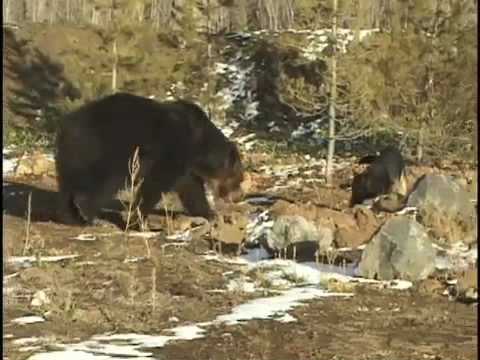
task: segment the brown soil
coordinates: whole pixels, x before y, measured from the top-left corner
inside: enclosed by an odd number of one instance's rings
[[[93,335],[108,332],[133,332],[155,334],[172,327],[171,318],[176,317],[179,324],[213,320],[217,315],[228,313],[234,306],[261,295],[236,292],[211,292],[216,289],[225,289],[224,272],[239,269],[237,265],[205,261],[200,255],[211,248],[212,243],[200,237],[184,246],[165,246],[169,242],[162,233],[148,241],[152,258],[125,264],[125,258],[148,256],[146,240],[139,237],[126,238],[115,225],[82,228],[61,225],[52,221],[57,192],[54,178],[7,179],[8,185],[4,187],[4,262],[14,255],[22,255],[25,247],[28,193],[32,192],[32,205],[28,255],[80,254],[79,258],[58,263],[40,263],[24,270],[7,263],[6,274],[20,273],[7,280],[8,295],[4,297],[5,305],[4,332],[18,338],[34,336],[50,336],[63,343],[89,339]],[[242,325],[209,327],[205,338],[191,341],[179,341],[153,351],[161,358],[194,359],[435,359],[471,359],[477,356],[477,306],[453,302],[441,294],[445,287],[440,288],[425,286],[405,291],[377,290],[356,286],[354,297],[349,299],[331,298],[313,301],[290,312],[299,320],[290,324],[273,321],[251,321]],[[47,322],[28,325],[15,325],[8,320],[28,314],[43,314]],[[20,347],[4,339],[9,359],[26,359],[31,352],[18,352]],[[43,289],[51,301],[37,308],[30,305],[32,295]],[[96,241],[78,241],[71,238],[86,233],[96,235]],[[165,217],[156,214],[152,221],[165,230]],[[224,234],[218,233],[218,239],[233,230],[227,226]],[[230,223],[244,226],[244,220],[238,219]],[[344,190],[326,189],[329,194]],[[184,221],[181,216],[172,223]]]

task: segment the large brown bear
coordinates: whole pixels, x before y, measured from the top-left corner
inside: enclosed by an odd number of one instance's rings
[[[202,109],[195,104],[185,101],[160,102],[126,93],[117,93],[87,104],[66,116],[60,126],[56,143],[56,166],[60,197],[59,216],[63,223],[92,223],[102,206],[124,186],[129,174],[129,162],[138,146],[139,150],[141,185],[135,200],[146,218],[165,192],[176,191],[189,215],[211,218],[214,214],[209,205],[205,193],[204,185],[207,181],[212,187],[215,195],[223,199],[236,200],[242,195],[240,185],[243,180],[243,168],[238,150],[208,118]]]
[[[370,164],[364,172],[359,174],[355,174],[352,183],[352,194],[350,204],[352,208],[355,204],[360,204],[365,200],[374,198],[380,195],[387,194],[391,192],[395,192],[406,196],[405,162],[399,150],[392,146],[387,146],[378,156],[372,155],[360,159],[359,164]]]

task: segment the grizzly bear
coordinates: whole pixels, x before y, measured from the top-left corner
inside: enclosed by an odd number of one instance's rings
[[[55,157],[58,183],[60,195],[59,218],[63,223],[92,223],[105,203],[124,187],[129,177],[129,164],[136,149],[139,157],[141,183],[134,200],[145,219],[161,198],[162,193],[173,191],[177,192],[186,212],[193,216],[200,216],[210,219],[214,216],[205,195],[205,184],[211,185],[214,195],[223,199],[237,201],[241,195],[241,184],[243,180],[243,168],[239,152],[235,144],[227,139],[223,134],[209,119],[203,110],[194,103],[182,100],[162,102],[126,93],[117,93],[86,104],[66,116],[61,123],[57,136]]]
[[[363,158],[358,162],[361,164],[370,164],[364,172],[359,174],[355,174],[352,183],[352,194],[350,204],[352,208],[355,204],[360,204],[365,200],[374,198],[380,195],[388,194],[393,191],[406,196],[405,164],[404,160],[399,150],[392,146],[388,146],[378,156],[374,155],[370,155]]]

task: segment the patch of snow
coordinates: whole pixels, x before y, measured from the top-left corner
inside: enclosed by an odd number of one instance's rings
[[[161,234],[159,232],[149,231],[128,231],[128,236],[130,236],[144,238],[148,239],[157,237]]]
[[[147,260],[147,257],[143,256],[138,256],[140,257],[129,257],[125,258],[123,262],[126,263],[134,263],[141,262]]]
[[[254,101],[249,103],[248,103],[245,110],[244,117],[245,119],[250,120],[254,119],[259,113],[258,108],[259,103],[258,101]]]
[[[208,261],[214,261],[218,262],[223,263],[238,265],[244,265],[248,262],[247,261],[241,258],[228,258],[215,253],[208,253],[204,255],[203,254],[203,258]]]
[[[190,230],[186,230],[186,231],[173,234],[166,236],[166,239],[170,240],[174,240],[178,241],[187,242],[191,240],[192,240],[192,234]]]
[[[291,315],[287,313],[279,318],[275,319],[278,321],[284,323],[292,322],[296,322],[297,320],[296,318]]]
[[[30,337],[26,338],[19,338],[12,341],[13,344],[18,345],[27,345],[36,344],[43,341],[43,338],[37,337]]]
[[[101,355],[110,355],[126,357],[150,357],[153,353],[137,350],[138,346],[123,345],[99,343],[98,341],[90,340],[78,344],[68,345],[64,345],[68,350],[72,350],[86,352],[86,353],[90,352]]]
[[[31,346],[25,346],[19,349],[20,352],[29,352],[36,351],[41,349],[41,346],[35,345]]]
[[[301,305],[303,301],[310,300],[321,297],[340,296],[351,296],[354,294],[346,293],[330,293],[324,290],[312,287],[306,287],[304,288],[294,288],[284,291],[281,295],[256,299],[240,305],[234,308],[230,314],[218,316],[213,323],[224,323],[228,325],[234,325],[245,321],[257,319],[271,319],[276,316],[284,316],[286,312],[293,308]]]
[[[55,262],[77,258],[80,256],[76,254],[71,255],[48,256],[42,256],[38,258],[34,256],[12,256],[8,258],[7,263],[9,263],[15,265],[28,265],[35,262],[39,261],[46,262]]]
[[[251,221],[247,224],[246,229],[246,235],[247,243],[258,244],[261,239],[265,236],[267,236],[269,232],[273,226],[274,222],[271,218],[269,211],[266,210],[252,217]]]
[[[5,275],[4,274],[3,281],[4,279],[4,283],[5,281],[18,276],[20,273],[18,272],[16,272],[11,274]]]
[[[432,244],[438,251],[435,261],[436,268],[440,270],[444,270],[453,269],[459,270],[467,268],[473,264],[475,264],[478,258],[478,252],[476,244],[469,249],[468,246],[461,242],[458,242],[451,245],[450,248],[444,248],[436,244]]]
[[[242,277],[242,278],[230,280],[227,284],[227,287],[228,291],[238,291],[243,292],[252,293],[256,291],[255,283],[252,282],[247,279],[249,278]]]
[[[26,360],[63,360],[67,359],[72,360],[125,360],[125,357],[115,357],[104,355],[99,355],[94,353],[90,353],[82,351],[68,350],[63,351],[59,351],[45,352],[32,355]],[[135,360],[151,360],[151,357],[136,357]]]
[[[23,316],[25,317],[21,317],[11,320],[12,323],[14,323],[22,325],[36,323],[41,322],[45,322],[45,320],[43,317],[37,316]]]
[[[3,174],[5,175],[3,176],[12,174],[17,166],[18,162],[18,159],[6,159],[4,156],[3,161]]]
[[[252,260],[251,254],[242,256],[248,263],[248,270],[257,269],[263,272],[268,280],[272,282],[272,285],[292,287],[298,285],[294,283],[289,284],[284,281],[289,278],[297,282],[310,285],[318,285],[333,280],[341,282],[362,283],[369,283],[378,285],[386,288],[403,290],[412,287],[412,282],[404,280],[382,281],[358,277],[358,267],[351,264],[344,266],[340,266],[311,262],[306,262],[298,263],[292,260],[277,259],[269,260],[262,259],[256,260]]]
[[[261,261],[267,259],[271,258],[270,257],[269,253],[262,247],[258,247],[260,248],[256,248],[249,250],[247,254],[241,256],[245,263],[252,263]]]
[[[237,139],[237,143],[242,144],[246,143],[246,142],[255,138],[257,136],[253,133],[246,135]]]
[[[394,280],[392,281],[391,281],[388,287],[391,289],[404,290],[409,289],[413,285],[410,281],[404,280]]]
[[[352,266],[344,268],[338,266],[323,264],[318,264],[314,262],[308,262],[298,263],[292,260],[274,259],[272,260],[263,260],[249,264],[249,269],[258,269],[265,273],[270,273],[274,276],[283,277],[288,277],[302,281],[302,283],[311,285],[318,284],[331,279],[347,282],[355,275],[355,270]]]
[[[71,240],[86,241],[93,241],[97,240],[97,237],[95,235],[91,234],[79,234],[78,236],[70,238]]]
[[[168,331],[174,333],[173,337],[177,339],[188,340],[196,339],[201,338],[204,336],[205,330],[196,325],[187,325],[185,326],[179,326],[169,330]],[[202,323],[204,325],[209,323]]]

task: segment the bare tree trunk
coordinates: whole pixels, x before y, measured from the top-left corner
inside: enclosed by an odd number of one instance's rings
[[[66,0],[66,21],[69,22],[70,20],[70,11],[71,13],[70,6],[70,0]]]
[[[4,0],[5,7],[4,14],[4,23],[8,23],[10,19],[9,18],[9,12],[10,6],[9,8],[10,2],[9,0]]]
[[[82,23],[83,21],[87,22],[87,17],[86,0],[82,0]]]
[[[335,140],[336,104],[336,79],[336,64],[336,54],[337,26],[337,0],[333,0],[333,11],[332,32],[332,36],[334,43],[332,54],[332,64],[331,62],[332,70],[331,89],[330,93],[329,116],[329,131],[328,150],[326,170],[326,181],[327,185],[332,185],[332,178],[333,158],[335,151]]]
[[[118,62],[117,51],[117,41],[116,38],[113,42],[113,54],[112,73],[112,93],[115,93],[117,90],[117,66]]]
[[[144,19],[145,11],[145,5],[142,1],[142,3],[138,3],[137,6],[136,11],[137,9],[138,19],[139,23],[143,23]]]
[[[417,162],[420,163],[422,162],[423,156],[423,152],[424,138],[425,124],[423,120],[418,134],[417,149]]]
[[[32,4],[32,22],[36,22],[37,21],[37,17],[36,14],[38,5],[36,1],[33,1]]]
[[[212,46],[210,32],[210,20],[211,22],[210,13],[210,0],[207,0],[207,22],[206,26],[207,30],[207,103],[208,115],[210,119],[212,117],[211,98],[211,66],[212,50]]]
[[[475,168],[473,182],[473,186],[474,194],[477,194],[478,188],[477,180],[478,176],[478,156],[477,152],[478,148],[478,125],[477,121],[474,121],[474,166]]]
[[[153,0],[151,1],[150,10],[150,21],[154,23],[155,25],[155,14],[156,4],[155,0]]]

